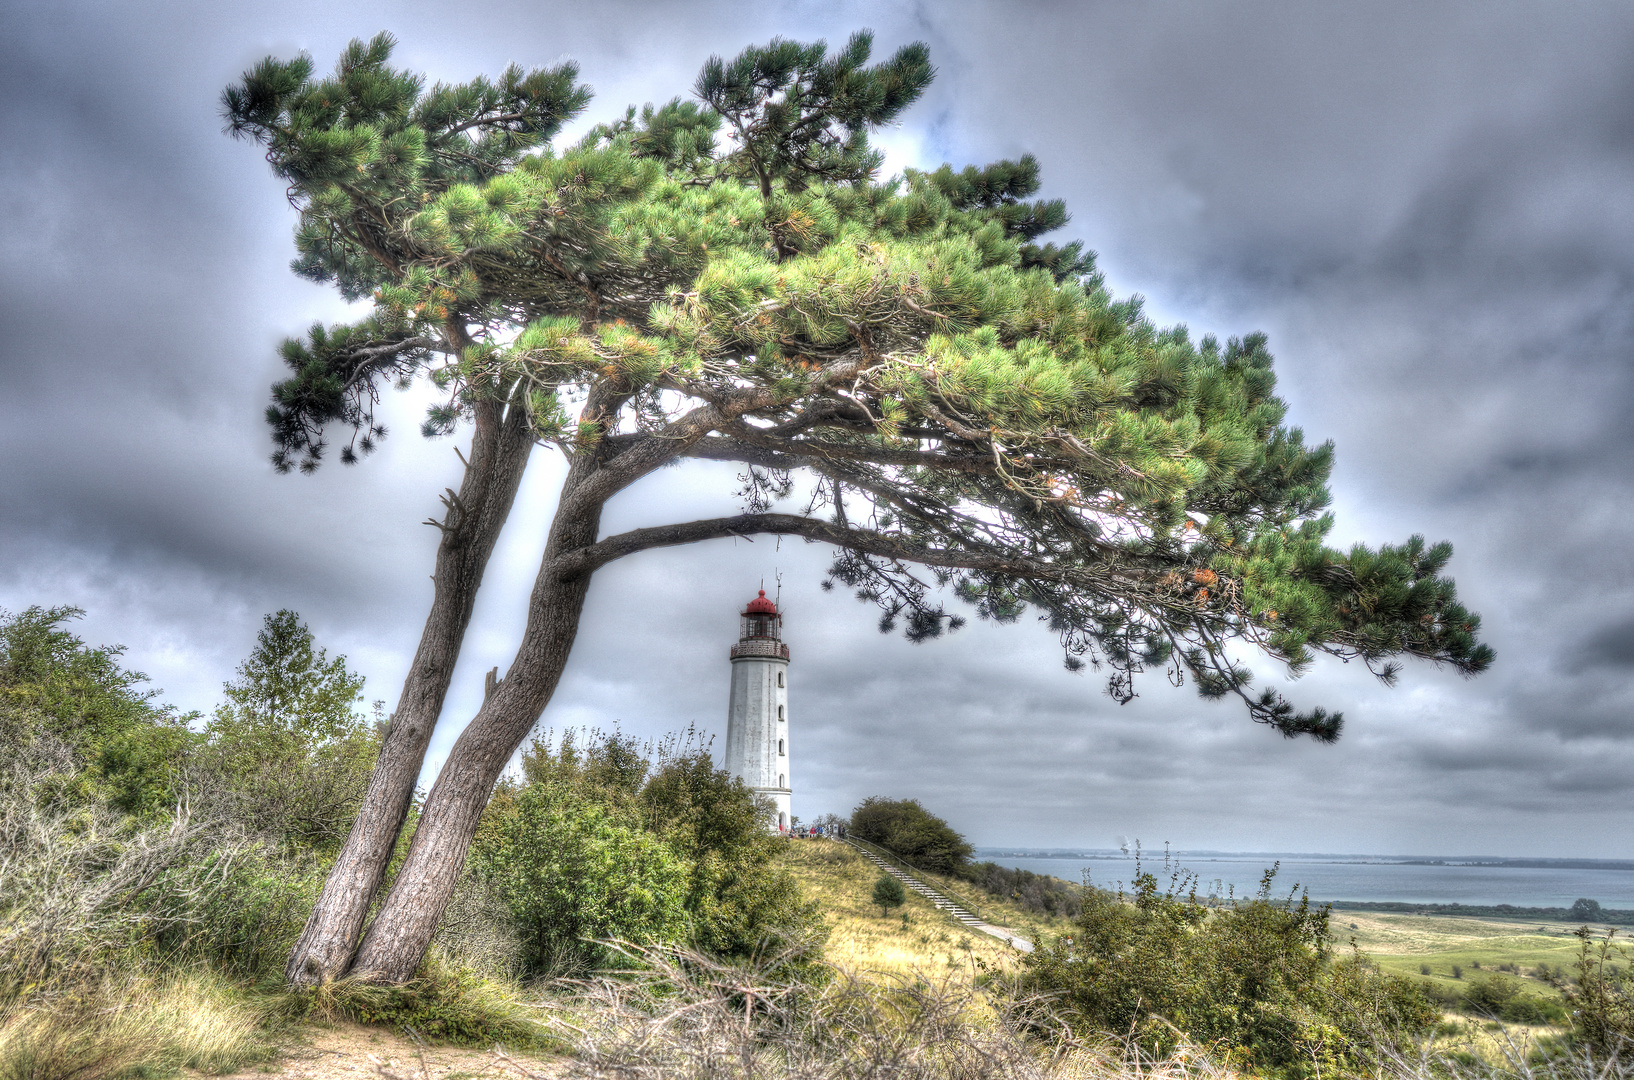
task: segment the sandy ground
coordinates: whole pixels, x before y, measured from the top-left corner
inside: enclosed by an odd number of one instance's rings
[[[379,1028],[341,1024],[331,1028],[309,1028],[305,1045],[290,1046],[277,1061],[258,1066],[238,1075],[246,1078],[258,1075],[283,1077],[289,1080],[363,1080],[374,1077],[384,1080],[523,1080],[561,1077],[567,1060],[518,1055],[509,1057],[486,1050],[453,1047],[419,1046],[407,1038]]]

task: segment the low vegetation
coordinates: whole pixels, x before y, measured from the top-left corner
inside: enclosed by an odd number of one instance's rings
[[[938,873],[951,874],[966,864],[974,848],[942,819],[929,812],[915,800],[893,800],[879,797],[865,799],[853,812],[850,821],[850,835],[885,848],[916,867]]]
[[[0,618],[0,1080],[150,1080],[184,1071],[227,1073],[270,1058],[305,1025],[346,1020],[400,1029],[433,1041],[571,1053],[568,1073],[587,1076],[1026,1077],[1253,1074],[1286,1080],[1320,1076],[1473,1077],[1627,1080],[1634,1019],[1628,958],[1614,934],[1583,929],[1572,937],[1483,922],[1441,948],[1410,915],[1332,913],[1271,890],[1224,907],[1196,899],[1181,876],[1140,875],[1128,897],[969,862],[966,841],[916,802],[880,799],[865,805],[889,841],[946,870],[920,869],[928,883],[978,897],[982,915],[1038,942],[1030,956],[954,921],[841,842],[775,838],[762,827],[766,809],[688,734],[649,746],[614,733],[537,741],[492,799],[432,954],[412,979],[390,987],[341,978],[298,993],[284,989],[280,971],[358,801],[385,719],[362,711],[361,680],[323,652],[292,612],[273,615],[212,716],[182,716],[158,703],[112,649],[91,649],[67,630],[73,610],[34,610]],[[1455,1031],[1486,1039],[1471,1051],[1448,1049]],[[1505,1033],[1539,1033],[1520,1053],[1502,1043]],[[1458,1010],[1475,1026],[1448,1024]]]
[[[1018,953],[994,937],[969,929],[936,909],[918,893],[905,890],[905,903],[886,918],[872,899],[872,890],[879,876],[878,868],[845,843],[817,840],[787,840],[780,861],[796,881],[801,893],[817,905],[829,936],[824,951],[827,963],[875,982],[914,978],[916,974],[974,984],[983,971],[1013,969]]]
[[[1598,924],[1622,926],[1634,925],[1634,910],[1604,908],[1594,899],[1579,898],[1570,907],[1527,907],[1505,904],[1492,905],[1434,904],[1396,902],[1347,902],[1343,906],[1346,910],[1372,912],[1488,919],[1532,923],[1547,922],[1566,923],[1568,928],[1588,924]]]
[[[993,862],[967,863],[958,869],[958,877],[975,886],[990,898],[1010,902],[1029,914],[1074,919],[1082,913],[1084,889],[1079,885],[1051,876],[1038,874],[1028,870],[1001,866]]]
[[[1052,1002],[1052,1008],[1082,1029],[1125,1032],[1149,1054],[1171,1054],[1187,1042],[1210,1045],[1225,1062],[1262,1075],[1290,1078],[1366,1070],[1380,1051],[1401,1052],[1431,1034],[1440,1013],[1411,980],[1384,974],[1360,954],[1333,955],[1327,909],[1312,907],[1306,898],[1273,896],[1274,871],[1266,872],[1258,896],[1213,907],[1196,896],[1193,879],[1173,870],[1164,884],[1153,871],[1138,867],[1130,896],[1090,889],[1073,933],[1047,943],[1026,958],[1022,986]]]
[[[819,958],[823,935],[816,907],[802,898],[794,879],[775,862],[782,843],[764,825],[766,810],[742,782],[714,766],[708,751],[691,733],[649,746],[617,733],[579,738],[570,733],[555,742],[536,740],[522,758],[522,780],[502,782],[488,807],[474,845],[464,890],[498,898],[516,935],[516,974],[526,979],[584,973],[616,961],[602,940],[684,944],[723,959],[745,959],[760,953],[769,937],[798,941],[812,960]]]
[[[906,901],[906,892],[900,880],[889,874],[881,874],[874,884],[871,897],[872,901],[880,907],[882,917],[889,915],[891,909],[899,907]]]
[[[562,1026],[572,1035],[575,1057],[572,1074],[588,1077],[663,1077],[667,1080],[722,1080],[771,1076],[801,1080],[1058,1080],[1074,1077],[1126,1077],[1135,1072],[1201,1078],[1225,1073],[1205,1059],[1128,1065],[1115,1043],[1083,1042],[1064,1027],[1029,1036],[1015,1020],[1016,1002],[980,991],[967,981],[929,976],[865,979],[842,973],[819,985],[778,977],[775,972],[724,966],[692,953],[647,950],[636,956],[637,978],[600,979],[587,984]]]
[[[1611,936],[1582,928],[1575,936],[1472,920],[1348,913],[1336,927],[1330,909],[1312,907],[1302,895],[1274,896],[1274,867],[1253,899],[1198,898],[1193,877],[1165,863],[1166,885],[1151,871],[1140,872],[1127,896],[953,856],[971,848],[949,825],[915,801],[871,798],[856,811],[869,825],[859,834],[911,865],[916,856],[938,867],[913,866],[928,883],[955,892],[975,886],[987,919],[1027,929],[1040,948],[1021,960],[1020,986],[1050,1003],[1049,1016],[1082,1029],[1121,1033],[1143,1053],[1161,1056],[1193,1044],[1207,1044],[1221,1061],[1259,1074],[1289,1077],[1353,1071],[1420,1047],[1484,1031],[1482,1023],[1525,1037],[1559,1038],[1609,1054],[1629,1033],[1630,983]]]
[[[143,677],[120,666],[118,649],[89,648],[66,629],[76,610],[34,608],[14,617],[0,613],[0,1076],[95,1078],[135,1067],[225,1069],[266,1055],[279,1008],[247,990],[285,955],[322,880],[323,830],[310,828],[313,808],[344,821],[349,810],[331,784],[338,770],[326,762],[335,739],[368,739],[368,726],[360,716],[325,729],[332,715],[309,699],[298,709],[282,708],[278,692],[251,703],[251,686],[327,685],[335,670],[304,632],[285,636],[283,615],[268,618],[256,657],[227,688],[229,705],[212,719],[178,715],[141,688]],[[278,755],[291,786],[274,814],[256,787],[265,772],[248,766],[254,746]],[[365,753],[350,760],[364,778],[370,763]],[[340,687],[349,708],[357,685]]]

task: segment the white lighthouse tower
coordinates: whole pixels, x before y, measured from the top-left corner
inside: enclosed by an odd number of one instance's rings
[[[730,650],[732,670],[724,767],[758,794],[765,795],[775,803],[775,817],[769,824],[783,833],[791,827],[791,792],[788,749],[787,676],[790,649],[781,641],[781,614],[762,589],[741,614],[740,639]]]

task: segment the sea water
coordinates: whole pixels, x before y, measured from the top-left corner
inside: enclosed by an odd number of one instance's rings
[[[1170,856],[1170,868],[1179,867],[1197,876],[1200,895],[1255,895],[1265,869],[1279,863],[1272,894],[1285,895],[1296,888],[1307,890],[1314,901],[1365,901],[1481,905],[1509,904],[1524,907],[1569,907],[1579,898],[1593,899],[1606,908],[1634,909],[1634,861],[1563,860],[1564,865],[1535,865],[1539,861],[1460,858],[1391,859],[1387,857],[1261,853],[1180,852]],[[1127,886],[1137,872],[1134,858],[1117,851],[1043,852],[1033,849],[978,849],[973,858],[1078,882],[1087,876],[1090,883],[1107,889]],[[1145,852],[1141,867],[1159,874],[1160,886],[1168,885],[1163,852]]]

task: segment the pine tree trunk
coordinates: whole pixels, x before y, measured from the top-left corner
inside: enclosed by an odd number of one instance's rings
[[[314,985],[343,975],[349,967],[369,908],[381,883],[410,804],[428,746],[449,687],[485,568],[513,503],[534,442],[526,409],[514,404],[507,413],[502,402],[478,402],[470,458],[459,492],[446,515],[435,565],[433,605],[355,823],[286,966],[286,978],[292,985]]]
[[[568,478],[530,601],[528,627],[511,667],[456,742],[428,796],[403,865],[359,949],[353,971],[362,978],[399,983],[410,979],[418,968],[452,896],[480,818],[503,769],[548,704],[570,655],[591,579],[588,572],[563,581],[550,568],[557,556],[595,542],[599,527],[601,505],[576,506],[573,495],[581,466],[593,472],[591,463],[577,463]]]

